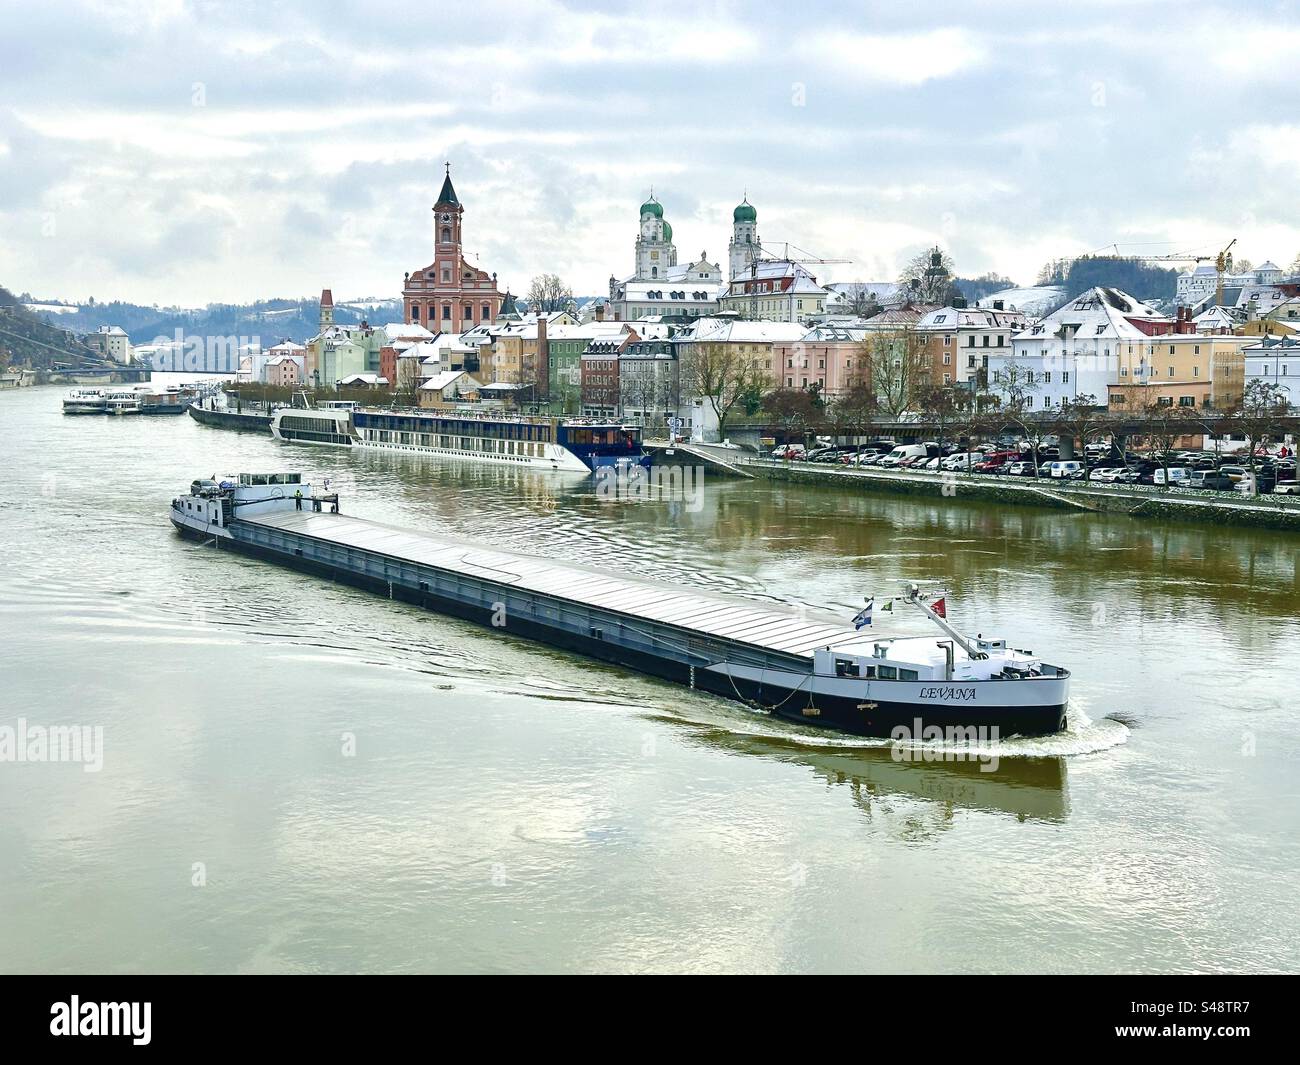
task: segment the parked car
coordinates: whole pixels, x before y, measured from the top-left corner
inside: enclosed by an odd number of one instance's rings
[[[913,445],[901,445],[895,448],[880,460],[879,466],[887,468],[900,466],[905,460],[922,456],[929,457],[926,446],[918,443]]]
[[[1014,476],[1033,476],[1034,472],[1034,468],[1032,462],[1026,461],[1015,461],[1008,465],[1006,471],[1007,475]]]
[[[1105,483],[1113,483],[1121,470],[1113,467],[1099,467],[1089,471],[1088,480],[1092,482]]]
[[[1299,494],[1296,480],[1277,481],[1273,489],[1273,494],[1282,494],[1295,495]]]
[[[1050,475],[1054,478],[1065,478],[1074,473],[1079,472],[1082,476],[1082,471],[1083,467],[1081,462],[1073,460],[1058,460],[1050,463]]]
[[[942,468],[946,470],[961,471],[974,468],[978,463],[987,461],[986,454],[979,452],[962,452],[953,454],[942,461]]]
[[[1190,480],[1191,471],[1184,467],[1159,467],[1152,472],[1152,483],[1156,485],[1163,485],[1176,486],[1180,484],[1185,484]]]

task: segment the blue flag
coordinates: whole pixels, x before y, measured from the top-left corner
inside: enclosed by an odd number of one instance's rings
[[[856,631],[864,627],[870,627],[872,623],[872,612],[874,599],[868,599],[865,607],[854,617],[853,622]]]

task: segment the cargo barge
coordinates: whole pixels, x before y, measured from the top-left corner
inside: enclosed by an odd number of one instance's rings
[[[243,431],[268,432],[271,424],[271,415],[244,413],[204,407],[199,401],[188,403],[186,409],[190,417],[201,424],[213,427]]]
[[[964,635],[946,621],[942,604],[911,583],[898,598],[926,615],[941,632],[932,636],[884,636],[870,630],[870,606],[850,622],[669,585],[655,584],[415,532],[339,513],[338,495],[318,492],[297,473],[243,474],[225,481],[198,480],[171,504],[171,522],[181,533],[221,549],[232,549],[488,626],[503,635],[535,640],[746,703],[790,720],[868,736],[974,740],[1055,733],[1067,727],[1069,672],[996,638]]]

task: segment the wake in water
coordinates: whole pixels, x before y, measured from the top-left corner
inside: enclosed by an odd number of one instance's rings
[[[1086,712],[1080,699],[1072,698],[1069,705],[1069,726],[1065,732],[1049,736],[1020,738],[1014,737],[988,743],[966,744],[942,741],[909,741],[899,744],[903,749],[960,752],[968,758],[1039,758],[1083,756],[1114,748],[1129,742],[1130,727],[1112,715],[1095,722]],[[707,714],[689,718],[673,715],[675,721],[704,729],[719,729],[737,736],[769,740],[803,747],[833,750],[889,748],[896,743],[890,739],[827,733],[823,730],[786,723],[758,711],[737,709],[732,713],[706,720]],[[737,714],[754,718],[753,722],[739,720]]]

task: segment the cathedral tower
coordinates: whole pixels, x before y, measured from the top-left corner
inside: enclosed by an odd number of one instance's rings
[[[636,262],[634,280],[656,280],[666,278],[669,268],[677,265],[676,249],[672,242],[672,227],[663,217],[663,207],[652,195],[640,208],[640,228],[636,244]]]
[[[746,196],[733,212],[733,236],[729,244],[729,279],[734,281],[748,275],[752,262],[761,255],[761,242],[757,234],[756,225],[757,216],[755,208],[749,204]]]

